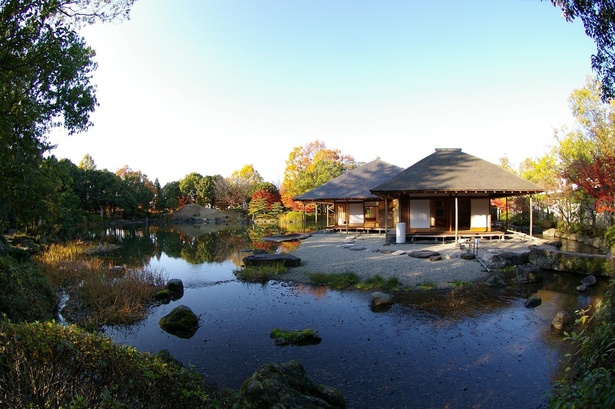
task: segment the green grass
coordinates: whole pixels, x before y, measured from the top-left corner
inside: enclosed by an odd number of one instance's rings
[[[333,289],[344,289],[355,288],[366,291],[381,289],[382,290],[398,290],[401,286],[401,282],[395,276],[385,280],[382,276],[378,275],[370,277],[363,281],[361,281],[356,273],[350,272],[344,272],[342,273],[313,273],[309,275],[310,280],[313,285],[320,286],[327,286]]]
[[[356,285],[357,288],[363,290],[374,290],[378,289],[389,290],[397,290],[401,286],[401,282],[395,276],[385,280],[381,275],[375,275],[374,277],[370,277]]]
[[[355,286],[360,282],[359,278],[357,274],[352,272],[346,272],[342,273],[316,273],[308,274],[312,284],[319,286],[327,286],[334,289],[344,289]]]
[[[255,283],[262,283],[264,284],[278,276],[286,273],[287,269],[281,261],[267,265],[249,266],[234,271],[235,274],[240,281]]]
[[[456,281],[449,282],[452,286],[454,288],[458,288],[471,286],[474,285],[470,282],[463,281],[459,280],[454,280]]]
[[[438,286],[433,282],[429,281],[425,281],[425,282],[418,284],[417,284],[416,288],[420,290],[431,290],[436,288]]]

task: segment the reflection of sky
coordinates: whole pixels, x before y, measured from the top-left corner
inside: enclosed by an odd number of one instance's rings
[[[152,260],[151,267],[167,270],[170,278],[182,278],[186,289],[183,299],[153,309],[149,317],[129,331],[107,331],[118,342],[136,346],[139,350],[153,352],[166,349],[182,362],[193,365],[222,386],[235,389],[260,366],[271,361],[283,362],[294,359],[300,361],[315,381],[336,387],[344,393],[349,407],[490,407],[506,408],[538,407],[558,370],[562,344],[561,335],[551,330],[550,322],[554,314],[565,305],[577,305],[581,297],[573,291],[567,294],[537,289],[544,303],[534,310],[523,307],[528,287],[519,287],[504,295],[500,289],[487,289],[482,296],[487,302],[470,309],[457,291],[452,312],[435,314],[412,304],[395,304],[388,312],[371,312],[368,292],[351,291],[341,292],[275,282],[266,285],[237,282],[232,272],[235,267],[232,262],[192,265],[180,259],[172,259],[163,254],[159,261]],[[160,330],[158,320],[180,304],[189,306],[200,318],[200,328],[192,339],[180,339]],[[303,347],[275,347],[268,334],[276,327],[291,330],[314,328],[324,340],[318,345]],[[468,309],[461,312],[461,304]]]
[[[186,288],[203,286],[222,281],[226,281],[236,279],[232,271],[236,268],[231,260],[227,260],[220,263],[213,263],[191,264],[180,258],[172,258],[163,253],[159,259],[152,258],[149,264],[149,268],[155,271],[157,270],[164,271],[170,280],[176,278],[182,280]]]

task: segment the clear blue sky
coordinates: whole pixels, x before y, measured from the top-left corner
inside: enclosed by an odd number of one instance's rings
[[[405,168],[441,147],[455,147],[495,163],[505,155],[516,165],[526,158],[542,156],[554,142],[554,129],[572,124],[567,97],[591,75],[590,58],[596,48],[579,23],[567,23],[549,1],[529,0],[370,1],[292,0],[263,1],[251,0],[142,0],[135,2],[129,22],[86,27],[82,33],[97,53],[98,69],[94,76],[100,105],[92,118],[95,125],[88,132],[71,136],[55,131],[50,140],[59,146],[51,153],[77,163],[89,153],[99,168],[114,171],[126,165],[164,183],[182,179],[188,172],[227,176],[249,163],[269,182],[281,183],[286,160],[292,149],[318,139],[363,163],[379,158]]]

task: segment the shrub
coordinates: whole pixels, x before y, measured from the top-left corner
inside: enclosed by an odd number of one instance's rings
[[[615,225],[610,227],[609,227],[604,234],[605,244],[609,249],[612,249],[615,244]]]
[[[280,219],[283,225],[298,225],[298,226],[302,225],[303,221],[303,212],[292,211],[282,215],[281,219]]]
[[[109,338],[84,331],[75,326],[61,326],[51,323],[16,324],[6,321],[0,324],[0,401],[4,407],[20,408],[39,407],[69,407],[74,408],[97,407],[140,407],[163,408],[188,407],[215,407],[215,403],[209,400],[202,378],[195,372],[174,361],[155,355],[140,353],[134,348],[115,345]]]
[[[550,403],[550,408],[556,409],[565,408],[598,408],[615,407],[615,324],[614,319],[615,299],[615,282],[611,281],[603,302],[597,306],[594,314],[590,316],[587,311],[581,311],[577,324],[584,327],[579,333],[567,333],[566,339],[572,342],[575,353],[568,356],[570,360],[564,378],[556,382],[551,392]]]
[[[50,283],[43,275],[37,265],[30,261],[19,262],[11,257],[0,257],[0,289],[2,293],[0,297],[0,311],[7,318],[17,322],[39,320],[44,321],[52,319],[54,308],[57,302],[57,297]]]

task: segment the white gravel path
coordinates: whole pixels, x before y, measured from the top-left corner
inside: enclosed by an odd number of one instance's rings
[[[300,267],[291,268],[284,278],[291,281],[308,282],[310,273],[329,273],[352,272],[356,274],[362,279],[379,275],[385,279],[396,277],[404,286],[409,287],[426,284],[432,284],[439,288],[451,288],[454,281],[477,282],[486,280],[491,274],[476,260],[467,260],[459,258],[460,253],[465,252],[453,243],[410,243],[385,245],[384,234],[377,234],[314,233],[302,242],[292,254],[302,259]],[[479,257],[488,262],[492,254],[504,251],[528,251],[528,244],[540,244],[536,242],[531,243],[520,239],[482,241],[479,244]],[[443,260],[433,261],[411,257],[407,254],[417,250],[432,250],[441,254]]]

